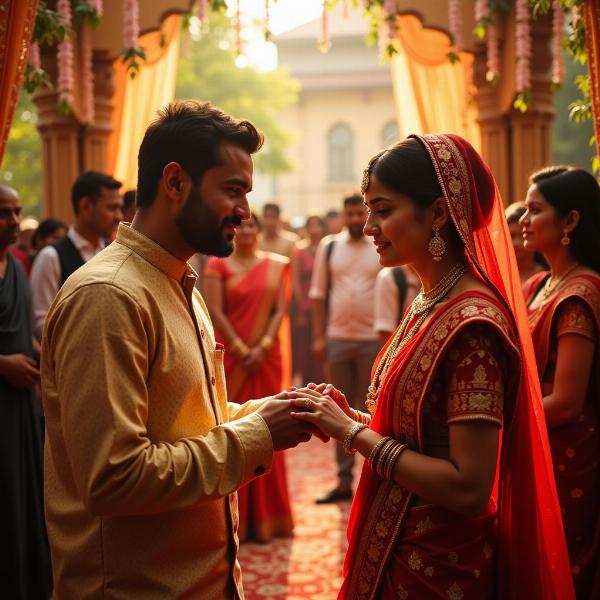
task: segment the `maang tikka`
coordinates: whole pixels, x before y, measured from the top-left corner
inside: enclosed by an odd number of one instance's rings
[[[433,257],[434,260],[438,262],[441,261],[444,254],[446,250],[446,244],[444,240],[440,235],[438,225],[433,227],[434,232],[434,236],[430,240],[428,248],[429,251]]]

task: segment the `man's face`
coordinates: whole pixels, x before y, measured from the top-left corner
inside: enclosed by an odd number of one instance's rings
[[[85,219],[86,224],[100,237],[106,239],[111,239],[113,238],[119,223],[123,218],[122,210],[123,204],[123,200],[118,190],[102,187],[100,195],[95,202],[85,199],[80,202],[80,216]]]
[[[4,186],[0,186],[0,248],[5,248],[13,244],[17,241],[19,232],[19,226],[21,219],[21,206],[18,196],[15,191],[10,188]]]
[[[269,208],[263,212],[262,226],[266,234],[274,235],[278,231],[280,224],[280,218],[277,211]]]
[[[343,214],[344,216],[344,223],[347,228],[349,233],[352,238],[357,239],[363,236],[363,229],[367,220],[367,216],[368,212],[366,207],[362,202],[355,205],[349,205],[345,206]]]
[[[193,186],[182,208],[176,217],[176,227],[184,242],[196,252],[223,257],[232,253],[236,227],[241,224],[242,220],[250,218],[250,211],[246,195],[251,190],[252,184],[253,166],[251,156],[242,148],[234,144],[224,143],[221,148],[222,165],[206,170],[199,184]]]

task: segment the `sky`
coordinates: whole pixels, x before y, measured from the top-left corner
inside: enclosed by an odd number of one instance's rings
[[[264,0],[241,0],[241,8],[243,23],[246,28],[246,39],[244,45],[244,56],[240,57],[238,63],[241,67],[248,63],[259,69],[266,70],[276,68],[276,50],[274,44],[265,42],[258,30],[251,36],[248,32],[253,20],[263,22],[265,4]],[[270,0],[270,28],[273,34],[278,34],[301,25],[318,17],[322,13],[323,0]],[[231,7],[235,8],[235,2],[229,2]]]

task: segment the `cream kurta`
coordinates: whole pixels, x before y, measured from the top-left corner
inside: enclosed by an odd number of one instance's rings
[[[46,515],[54,570],[55,598],[167,599],[176,598],[218,599],[242,596],[240,570],[237,561],[237,488],[270,469],[273,452],[271,436],[263,419],[254,412],[261,402],[227,403],[221,350],[216,350],[212,325],[200,294],[194,289],[195,273],[185,264],[127,225],[121,225],[115,242],[71,276],[60,291],[48,313],[43,340],[42,381],[47,432],[45,464]]]

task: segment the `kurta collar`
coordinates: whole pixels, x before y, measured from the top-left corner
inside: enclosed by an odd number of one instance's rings
[[[133,228],[128,224],[122,222],[119,225],[115,241],[129,248],[169,277],[183,283],[184,279],[193,278],[195,283],[197,275],[193,268],[186,262],[177,258],[152,240]]]

